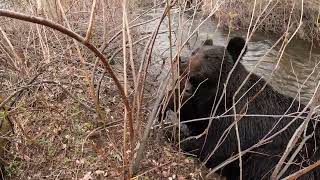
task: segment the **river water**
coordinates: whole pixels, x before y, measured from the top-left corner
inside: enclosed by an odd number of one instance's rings
[[[313,94],[315,88],[320,79],[320,48],[313,46],[309,43],[301,40],[293,39],[288,45],[279,62],[279,47],[271,48],[278,39],[276,35],[265,33],[254,33],[248,44],[248,51],[243,58],[242,63],[246,68],[263,77],[267,80],[271,80],[269,84],[281,93],[294,97],[300,92],[299,96],[304,104],[308,103]],[[214,45],[226,46],[228,38],[228,31],[224,31],[217,27],[217,23],[210,19],[205,20],[201,15],[196,15],[193,21],[188,15],[179,16],[178,11],[172,9],[171,13],[172,35],[173,55],[177,50],[177,45],[179,41],[184,42],[188,38],[188,34],[196,29],[196,33],[192,36],[186,45],[181,51],[181,55],[186,57],[190,55],[193,49],[197,48],[203,41],[209,38],[213,39]],[[170,66],[170,60],[166,60],[170,55],[169,32],[169,22],[167,17],[160,27],[160,33],[157,37],[156,42],[154,47],[152,63],[149,72],[157,77],[159,81],[163,79],[168,71]],[[158,20],[144,26],[141,30],[145,32],[152,32],[156,27]],[[158,9],[148,15],[145,20],[161,17],[162,9]],[[246,37],[246,32],[231,32],[229,36],[239,36]],[[255,65],[260,61],[259,65],[254,69]],[[203,24],[197,28],[200,23]]]

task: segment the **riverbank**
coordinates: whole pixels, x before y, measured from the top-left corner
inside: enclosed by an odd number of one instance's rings
[[[41,25],[5,18],[0,19],[2,31],[0,38],[0,97],[12,99],[4,104],[12,109],[7,113],[14,121],[14,134],[8,138],[12,144],[6,151],[4,170],[8,179],[119,179],[123,179],[128,176],[127,171],[136,157],[143,142],[146,148],[141,151],[143,155],[141,160],[138,164],[139,170],[132,179],[202,179],[210,171],[202,167],[197,159],[188,156],[163,134],[167,131],[171,131],[172,124],[156,124],[148,129],[147,120],[154,120],[152,111],[161,93],[172,88],[170,81],[167,89],[161,86],[172,79],[166,76],[172,69],[174,61],[169,58],[177,53],[182,43],[186,42],[179,55],[188,57],[194,49],[201,45],[203,41],[209,38],[214,40],[215,45],[224,46],[229,38],[228,33],[216,27],[222,25],[222,15],[218,24],[209,19],[204,21],[199,11],[184,13],[180,3],[175,3],[167,14],[164,1],[151,1],[138,0],[127,3],[127,8],[122,8],[125,2],[116,0],[100,1],[77,1],[41,0],[33,2],[21,1],[17,4],[10,1],[4,8],[31,16],[42,17],[69,29],[97,47],[108,61],[120,84],[127,93],[126,97],[133,112],[133,134],[129,130],[128,114],[115,82],[102,64],[90,50],[76,42],[66,34]],[[320,57],[315,48],[310,52],[304,40],[299,43],[293,43],[295,48],[288,47],[286,53],[279,64],[279,71],[275,71],[273,84],[287,94],[297,95],[296,89],[301,87],[301,100],[308,100],[312,91],[313,83],[318,82],[319,60],[313,56]],[[264,34],[253,37],[248,44],[248,51],[243,62],[246,67],[251,70],[273,45],[273,34]],[[275,66],[277,50],[272,50],[254,72],[268,78]],[[235,6],[233,10],[239,14],[226,13],[235,19],[240,17],[239,7]],[[145,142],[142,138],[145,129],[150,130],[149,137]],[[173,69],[176,76],[179,69]],[[126,21],[126,28],[121,24]],[[243,25],[243,30],[248,29]],[[246,18],[250,18],[250,12]],[[312,80],[304,82],[308,78]]]
[[[222,2],[215,0],[204,0],[202,8],[205,14],[209,14],[215,7],[218,7],[213,17],[217,20],[220,26],[227,29],[236,30],[247,30],[251,22],[252,13],[253,13],[252,26],[257,22],[257,30],[264,32],[275,33],[281,35],[284,33],[289,32],[286,34],[292,34],[296,32],[296,37],[311,42],[319,42],[320,38],[320,24],[319,15],[320,13],[319,8],[320,2],[314,0],[312,1],[304,1],[303,5],[300,1],[287,0],[289,1],[263,1],[259,0],[255,1],[247,0],[226,0]],[[219,2],[220,5],[216,4]]]

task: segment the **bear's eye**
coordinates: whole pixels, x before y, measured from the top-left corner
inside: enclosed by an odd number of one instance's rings
[[[204,59],[209,59],[211,57],[209,55],[205,54],[204,57]]]

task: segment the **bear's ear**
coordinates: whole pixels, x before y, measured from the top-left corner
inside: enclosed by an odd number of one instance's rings
[[[208,39],[204,41],[203,44],[205,46],[212,46],[213,44],[213,40],[212,39]]]
[[[230,55],[232,56],[232,60],[235,62],[238,58],[241,53],[242,49],[243,49],[245,46],[245,48],[244,53],[243,52],[242,56],[246,53],[247,49],[247,46],[246,48],[245,45],[245,41],[246,40],[241,37],[236,37],[232,38],[229,42],[227,46],[227,50]]]

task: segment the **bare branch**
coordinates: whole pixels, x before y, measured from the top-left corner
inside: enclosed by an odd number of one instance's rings
[[[8,17],[25,21],[43,25],[49,27],[58,31],[76,40],[85,46],[93,52],[100,59],[104,66],[106,70],[109,74],[115,83],[119,91],[121,97],[127,110],[129,115],[128,116],[129,125],[132,124],[131,108],[128,99],[125,94],[122,86],[120,82],[111,67],[108,62],[104,56],[94,45],[89,42],[85,41],[85,39],[76,33],[68,29],[63,26],[46,19],[39,17],[32,16],[24,14],[6,10],[2,9],[0,9],[0,16]],[[130,132],[133,133],[133,127],[130,127]]]

